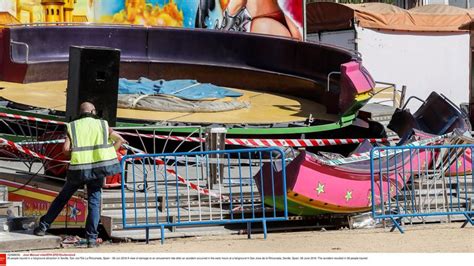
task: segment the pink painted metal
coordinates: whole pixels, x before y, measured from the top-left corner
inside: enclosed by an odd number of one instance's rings
[[[463,155],[460,156],[449,168],[446,174],[452,176],[460,176],[464,174],[464,173],[469,174],[473,173],[472,172],[472,153],[470,149],[466,149]]]
[[[294,184],[291,190],[301,196],[312,199],[325,205],[326,211],[333,212],[343,212],[343,213],[359,211],[365,208],[369,209],[372,203],[371,196],[371,175],[369,162],[360,163],[356,163],[333,167],[324,164],[314,158],[309,154],[304,152],[299,155],[304,157],[297,165],[291,166],[291,162],[287,167],[298,167],[297,175],[287,175],[287,180],[288,184]],[[376,183],[375,196],[375,203],[378,204],[382,196],[386,200],[396,194],[396,189],[401,189],[410,177],[412,173],[411,169],[417,169],[426,167],[431,160],[431,154],[424,151],[420,151],[419,156],[412,156],[410,161],[410,152],[405,152],[403,165],[401,153],[397,158],[399,166],[395,166],[389,163],[390,172],[385,167],[386,163],[385,159],[381,164],[385,181],[388,178],[391,182],[383,182],[381,189],[380,183]],[[376,177],[379,175],[378,162],[376,159],[375,164]],[[390,173],[388,177],[386,173]]]
[[[359,62],[355,61],[351,61],[341,65],[341,79],[351,83],[352,87],[355,89],[355,93],[358,94],[365,93],[371,91],[375,87],[375,83],[372,78]]]
[[[306,151],[301,151],[293,160],[286,165],[286,190],[281,189],[283,180],[281,172],[271,175],[272,165],[266,163],[254,177],[257,186],[260,192],[265,191],[274,191],[276,197],[280,197],[286,194],[288,199],[288,211],[296,215],[313,215],[321,213],[354,213],[370,210],[372,205],[370,160],[359,161],[335,166],[327,164]],[[399,152],[395,155],[374,160],[375,180],[384,180],[375,184],[375,204],[379,204],[382,198],[386,200],[395,196],[398,189],[402,189],[413,173],[419,169],[425,169],[430,165],[433,154],[424,150],[418,150],[415,157],[414,151]],[[283,206],[281,202],[277,202],[269,198],[264,203],[271,205]]]
[[[370,97],[359,97],[372,91],[375,86],[375,83],[370,75],[361,64],[360,62],[355,61],[351,61],[340,66],[341,77],[340,75],[340,85],[339,102],[338,104],[340,113],[345,113],[353,111],[361,107]]]

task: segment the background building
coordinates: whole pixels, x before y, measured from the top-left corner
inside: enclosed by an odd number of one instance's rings
[[[64,22],[65,15],[64,8],[65,10],[65,5],[67,0],[41,0],[41,4],[43,7],[45,18],[44,22]]]

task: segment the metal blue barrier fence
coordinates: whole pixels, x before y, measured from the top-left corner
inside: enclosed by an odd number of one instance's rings
[[[161,232],[161,242],[164,243],[165,228],[180,226],[195,226],[238,223],[246,223],[249,239],[251,235],[251,223],[261,222],[265,239],[267,235],[266,222],[288,220],[286,193],[277,193],[277,191],[286,191],[286,179],[285,166],[285,154],[278,148],[249,149],[155,154],[131,155],[125,156],[122,161],[122,203],[123,229],[145,229],[147,244],[149,240],[150,229],[159,228]],[[275,187],[273,177],[275,172],[279,170],[283,180],[281,188]],[[283,210],[265,206],[264,202],[274,202],[268,205],[276,206],[276,200],[283,204]],[[272,164],[271,173],[260,171],[265,164]],[[272,182],[272,189],[264,191],[264,182]]]
[[[416,146],[382,147],[377,147],[371,150],[372,214],[374,219],[390,219],[393,223],[392,231],[396,228],[402,233],[404,232],[401,225],[406,222],[425,222],[434,216],[446,216],[448,222],[455,218],[465,220],[463,227],[469,222],[474,225],[472,217],[474,213],[472,202],[474,198],[474,188],[472,168],[473,162],[472,152],[474,145],[470,144],[458,144],[454,145]],[[461,140],[454,143],[462,143]]]

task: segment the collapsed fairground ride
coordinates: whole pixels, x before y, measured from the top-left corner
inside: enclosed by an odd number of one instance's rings
[[[28,112],[33,116],[61,120],[66,109],[65,91],[68,74],[69,46],[102,46],[120,49],[120,77],[135,80],[144,77],[153,80],[165,80],[188,79],[238,90],[242,94],[235,100],[246,103],[246,107],[238,110],[218,112],[200,112],[194,111],[169,112],[118,108],[118,126],[139,126],[154,124],[173,126],[179,125],[194,126],[221,126],[227,128],[227,135],[254,136],[271,135],[297,138],[330,135],[336,137],[347,135],[347,130],[338,130],[355,124],[357,111],[370,97],[375,84],[363,67],[357,54],[337,48],[278,37],[242,33],[187,29],[89,25],[85,26],[22,26],[2,28],[2,79],[0,96],[5,100],[2,112],[21,114]],[[358,134],[369,137],[371,130],[366,122],[363,126],[350,129],[353,138]],[[371,133],[374,137],[381,132],[379,127]]]
[[[369,73],[363,68],[359,55],[342,49],[278,37],[244,33],[201,30],[100,25],[23,25],[1,28],[1,84],[1,135],[2,155],[13,172],[2,175],[2,184],[9,187],[12,198],[29,203],[25,209],[36,216],[44,212],[58,190],[64,177],[68,159],[61,154],[60,147],[64,137],[65,112],[67,108],[66,95],[70,46],[107,47],[121,50],[119,77],[134,81],[144,77],[150,80],[191,80],[203,84],[209,83],[236,91],[242,95],[231,101],[245,103],[243,108],[216,112],[176,111],[118,108],[116,128],[130,143],[128,153],[148,154],[164,152],[187,151],[222,148],[204,135],[206,128],[221,128],[225,131],[208,130],[208,137],[223,131],[227,139],[222,144],[242,146],[268,146],[279,138],[292,142],[294,146],[321,146],[361,142],[353,138],[384,138],[385,134],[382,125],[357,119],[357,111],[371,98],[375,84]],[[81,194],[70,202],[58,222],[73,226],[82,226],[85,220],[86,204]],[[108,177],[105,187],[120,187],[120,176]],[[205,190],[201,186],[179,178],[182,185],[193,186],[198,193]],[[108,100],[106,93],[97,92],[103,99]],[[95,103],[99,110],[108,106]],[[319,141],[330,136],[336,140]],[[205,99],[204,102],[226,100]],[[339,140],[351,137],[351,142]],[[271,141],[262,144],[261,138]],[[147,100],[148,95],[137,100]]]

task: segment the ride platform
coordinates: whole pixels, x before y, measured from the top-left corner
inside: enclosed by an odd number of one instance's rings
[[[324,105],[315,102],[311,100],[300,97],[260,91],[238,89],[232,88],[234,90],[244,94],[236,100],[250,103],[249,107],[243,109],[220,112],[168,112],[118,108],[118,119],[160,122],[169,122],[182,123],[191,125],[204,124],[214,124],[216,123],[225,125],[234,124],[273,124],[299,122],[303,122],[311,116],[317,116],[320,120],[337,121],[339,116],[332,114],[328,114]],[[0,97],[11,102],[33,107],[63,112],[66,110],[66,93],[67,81],[50,81],[25,84],[5,82],[0,82]]]

